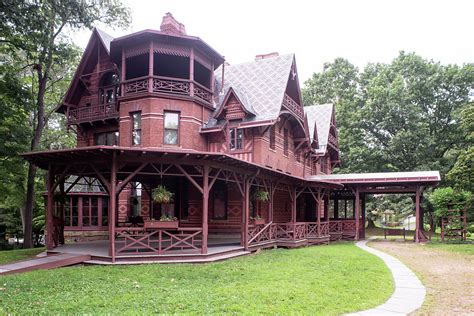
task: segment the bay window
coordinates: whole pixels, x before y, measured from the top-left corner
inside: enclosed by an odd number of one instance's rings
[[[243,129],[233,128],[232,127],[229,131],[230,138],[229,149],[232,150],[239,150],[243,149],[243,140],[244,136],[243,133]]]
[[[133,112],[132,114],[131,112],[132,124],[132,145],[141,145],[141,112]]]

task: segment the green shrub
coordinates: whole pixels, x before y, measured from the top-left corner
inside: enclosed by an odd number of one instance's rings
[[[460,210],[464,209],[467,204],[471,201],[472,195],[469,191],[455,190],[450,187],[440,188],[433,191],[429,198],[430,203],[434,206],[435,214],[438,218],[447,215],[449,209]]]

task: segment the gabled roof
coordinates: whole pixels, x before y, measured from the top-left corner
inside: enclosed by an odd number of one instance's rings
[[[252,106],[250,101],[245,93],[236,91],[236,90],[231,87],[227,90],[226,96],[223,98],[222,105],[217,110],[214,115],[214,118],[218,118],[221,114],[223,111],[225,106],[229,99],[231,95],[234,95],[237,100],[242,107],[243,110],[246,114],[255,116],[255,112]]]
[[[294,61],[294,54],[285,55],[265,58],[254,61],[241,64],[225,66],[224,81],[224,88],[218,99],[216,108],[219,110],[229,89],[233,89],[247,108],[252,108],[256,116],[246,119],[252,121],[276,120],[279,115],[292,65]],[[223,70],[219,67],[215,72],[217,91],[220,90],[222,83],[221,72]]]
[[[307,116],[308,120],[308,124],[310,128],[314,128],[318,137],[319,150],[318,148],[315,152],[324,154],[326,151],[329,138],[330,129],[332,118],[334,112],[334,108],[333,104],[323,104],[321,105],[313,105],[304,107],[304,111]],[[313,142],[313,137],[315,133],[310,133],[310,141]]]
[[[110,35],[106,33],[100,29],[99,28],[95,28],[95,31],[97,31],[97,33],[108,53],[110,54],[110,44],[114,38]]]
[[[91,54],[92,50],[96,43],[96,38],[100,42],[107,52],[108,55],[110,52],[110,44],[113,39],[113,37],[98,28],[94,28],[92,32],[91,36],[82,56],[73,78],[70,84],[67,92],[61,104],[59,104],[55,111],[60,112],[64,111],[63,104],[66,103],[70,103],[70,100],[75,92],[79,85],[80,80],[80,76],[83,74],[84,70],[89,63],[89,58],[97,58],[96,54]]]

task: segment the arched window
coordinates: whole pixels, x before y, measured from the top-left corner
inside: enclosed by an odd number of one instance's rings
[[[110,104],[115,103],[118,94],[119,82],[119,78],[117,74],[112,72],[107,72],[102,78],[100,82],[99,89],[99,104]]]

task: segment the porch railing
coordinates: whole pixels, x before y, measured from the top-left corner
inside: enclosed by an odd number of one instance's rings
[[[141,227],[128,227],[126,228],[116,228],[116,234],[115,238],[116,246],[116,254],[155,254],[160,255],[170,253],[177,250],[181,251],[185,250],[196,253],[202,252],[202,228],[189,228],[167,229],[161,229],[147,230]]]
[[[285,93],[282,104],[284,108],[293,113],[294,115],[302,120],[304,119],[303,107],[286,94]]]
[[[298,241],[310,238],[320,238],[329,236],[329,222],[322,222],[318,224],[317,222],[299,222],[297,223],[269,223],[265,225],[257,225],[249,229],[248,238],[248,245],[251,246],[258,245],[266,242],[275,241]]]
[[[208,104],[211,104],[213,95],[212,90],[198,83],[198,82],[187,79],[175,78],[159,76],[145,76],[124,81],[122,84],[122,88],[126,97],[145,92],[160,93],[173,95],[194,97]]]
[[[81,123],[97,121],[109,119],[118,118],[119,114],[116,103],[105,104],[85,107],[69,110],[68,117],[68,124],[77,124]]]

